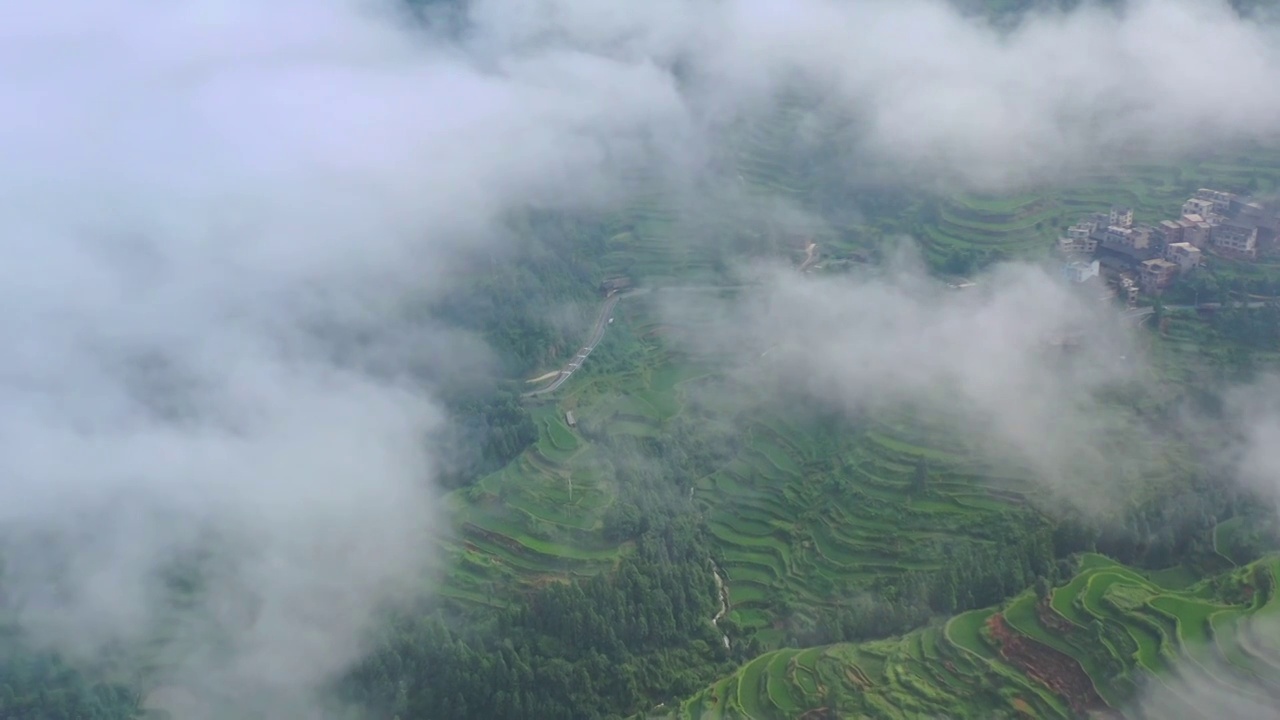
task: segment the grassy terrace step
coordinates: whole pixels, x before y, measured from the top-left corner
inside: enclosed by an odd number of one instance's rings
[[[1086,555],[1078,575],[1054,591],[1051,605],[1043,605],[1028,592],[1005,606],[961,613],[940,626],[930,626],[897,638],[764,654],[683,704],[680,718],[794,718],[823,707],[840,717],[907,718],[1076,717],[1071,704],[1081,699],[1062,696],[1038,678],[1056,671],[1045,653],[1052,647],[1079,666],[1112,708],[1129,708],[1140,676],[1180,704],[1208,711],[1182,684],[1190,680],[1227,695],[1251,697],[1263,703],[1280,701],[1275,683],[1280,667],[1251,655],[1248,647],[1235,641],[1248,635],[1247,620],[1267,625],[1280,620],[1280,604],[1273,589],[1279,558],[1269,558],[1225,574],[1215,584],[1164,586],[1101,556]],[[1168,661],[1157,670],[1143,669],[1136,654],[1121,655],[1106,633],[1100,643],[1094,629],[1100,621],[1115,630],[1149,626],[1150,614],[1169,616],[1170,632],[1159,637],[1161,657]],[[987,627],[999,616],[1013,632],[1033,644],[1013,657]],[[734,703],[724,704],[722,697],[732,687]],[[1221,648],[1217,664],[1205,660]]]
[[[923,223],[920,239],[928,256],[942,263],[954,250],[987,251],[998,250],[1011,255],[1043,255],[1062,225],[1072,222],[1081,214],[1106,210],[1114,204],[1134,207],[1139,222],[1152,222],[1176,216],[1183,200],[1198,187],[1220,187],[1239,192],[1269,193],[1280,187],[1280,153],[1273,149],[1258,149],[1252,152],[1184,164],[1180,167],[1140,166],[1126,168],[1113,174],[1084,179],[1072,187],[1006,198],[957,194],[941,200],[934,221]]]
[[[998,496],[992,488],[1009,486],[1013,481],[989,478],[975,471],[977,466],[949,436],[931,434],[908,417],[891,418],[862,433],[835,435],[773,416],[751,424],[743,449],[718,471],[696,482],[695,497],[706,507],[708,526],[724,557],[732,605],[767,612],[744,625],[764,632],[767,618],[787,603],[797,612],[814,603],[826,605],[856,589],[858,582],[912,572],[932,572],[944,566],[939,549],[958,542],[987,546],[992,541],[983,535],[996,517],[1020,511],[1021,495]],[[928,462],[929,476],[938,483],[924,494],[912,494],[911,479],[920,461]],[[742,579],[744,587],[735,591],[734,577]]]
[[[775,408],[737,421],[736,455],[718,469],[699,468],[692,495],[724,563],[733,611],[767,649],[786,643],[786,633],[771,628],[787,615],[805,616],[869,584],[940,566],[939,547],[991,547],[993,528],[1035,516],[1024,502],[1026,485],[1016,469],[992,470],[938,419],[890,411],[857,427],[830,431]],[[545,581],[549,576],[606,571],[629,547],[604,541],[601,521],[619,493],[610,459],[580,431],[566,427],[562,411],[572,409],[584,425],[639,438],[662,436],[686,409],[692,377],[709,373],[686,358],[675,359],[663,341],[657,314],[627,319],[634,306],[625,301],[598,354],[555,395],[531,404],[538,430],[537,444],[506,468],[449,497],[462,530],[452,549],[460,561],[445,593],[473,603],[495,583]],[[1082,213],[1125,202],[1134,205],[1142,222],[1174,214],[1190,190],[1223,177],[1269,189],[1280,185],[1280,153],[1271,152],[1165,168],[1136,168],[1084,181],[1076,188],[1030,192],[1014,199],[956,195],[938,200],[929,220],[897,218],[899,231],[922,224],[926,253],[943,260],[955,249],[1023,255],[1046,253],[1060,227]],[[651,283],[658,277],[679,284],[710,275],[711,243],[690,242],[693,236],[760,235],[762,231],[656,192],[620,215],[607,234],[608,264]],[[1106,651],[1120,653],[1130,669],[1166,667],[1188,635],[1166,603],[1121,612],[1108,604],[1106,593],[1084,597],[1095,571],[1087,562],[1079,586],[1055,592],[1052,610],[1087,633],[1100,621],[1106,632]],[[918,644],[914,660],[909,653],[894,666],[899,689],[927,705],[931,686],[948,698],[963,688],[1006,689],[1043,715],[1044,690],[1008,664],[954,645],[952,628]],[[792,140],[802,115],[790,107],[768,120],[733,129],[739,140],[735,161],[748,198],[780,193],[803,210],[812,181]],[[1254,623],[1255,610],[1217,623],[1244,638],[1234,643],[1223,640],[1213,613],[1204,632],[1234,664],[1251,663],[1265,673],[1280,666],[1265,624]],[[840,653],[802,654],[813,670],[793,672],[792,699],[812,698],[820,681],[834,691],[850,681],[837,671]],[[925,687],[906,680],[934,652],[957,667],[957,673],[927,677]],[[610,342],[631,365],[603,370],[597,360],[609,357]],[[922,461],[928,468],[928,491],[912,493],[913,474]],[[972,717],[997,707],[1011,707],[999,697],[973,701]],[[1105,585],[1146,587],[1114,567]],[[875,715],[891,717],[892,695],[874,694]],[[892,649],[879,648],[878,661],[861,654],[859,663],[889,662]],[[1153,597],[1175,589],[1147,580]],[[976,648],[981,626],[964,642]],[[883,669],[867,673],[882,680]]]

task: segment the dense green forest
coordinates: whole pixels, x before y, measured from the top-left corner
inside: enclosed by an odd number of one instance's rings
[[[504,255],[476,258],[465,282],[421,312],[448,326],[475,334],[498,353],[498,363],[490,374],[458,383],[448,378],[438,384],[453,422],[453,431],[444,437],[442,455],[452,460],[441,480],[444,487],[460,487],[507,464],[529,446],[536,437],[535,427],[519,396],[523,378],[536,371],[553,367],[577,348],[595,312],[599,296],[596,289],[601,279],[597,261],[603,254],[603,240],[610,228],[600,219],[545,212],[528,211],[513,216],[506,229],[512,240]]]
[[[600,718],[626,716],[653,697],[677,697],[691,692],[734,665],[709,620],[716,613],[717,597],[709,559],[713,556],[700,520],[687,498],[691,477],[714,462],[678,437],[655,439],[644,448],[624,437],[609,449],[616,458],[656,458],[657,464],[617,462],[619,486],[626,490],[617,512],[608,518],[606,532],[635,546],[611,573],[554,582],[515,597],[492,613],[463,614],[459,607],[438,608],[424,616],[408,616],[389,630],[381,649],[344,681],[345,695],[380,718],[495,717]]]
[[[0,718],[8,720],[129,720],[142,717],[138,690],[128,685],[96,678],[65,663],[58,654],[31,647],[15,627],[0,626]]]

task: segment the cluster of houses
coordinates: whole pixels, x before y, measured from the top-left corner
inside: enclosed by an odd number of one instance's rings
[[[1158,294],[1178,277],[1190,272],[1200,265],[1205,251],[1237,259],[1256,259],[1259,254],[1276,252],[1280,225],[1280,213],[1230,193],[1209,189],[1200,189],[1182,205],[1180,219],[1163,221],[1156,225],[1135,224],[1132,208],[1114,208],[1108,213],[1096,213],[1069,227],[1057,247],[1068,259],[1063,272],[1076,283],[1099,282],[1104,270],[1119,291],[1132,303],[1140,292]]]

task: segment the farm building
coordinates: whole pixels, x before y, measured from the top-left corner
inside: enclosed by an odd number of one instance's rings
[[[565,412],[565,418],[566,424],[570,427],[576,427],[576,419],[572,411]]]

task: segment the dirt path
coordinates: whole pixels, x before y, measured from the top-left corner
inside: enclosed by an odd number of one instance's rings
[[[712,623],[719,631],[719,622],[727,612],[729,607],[728,600],[728,589],[727,584],[722,577],[720,569],[714,560],[710,560],[713,571],[713,576],[716,585],[720,603],[720,609],[712,619]],[[722,638],[724,646],[726,650],[730,648],[730,641],[727,635],[722,633]]]
[[[549,380],[560,374],[561,370],[555,370],[534,378],[524,381],[529,384],[533,384]]]

